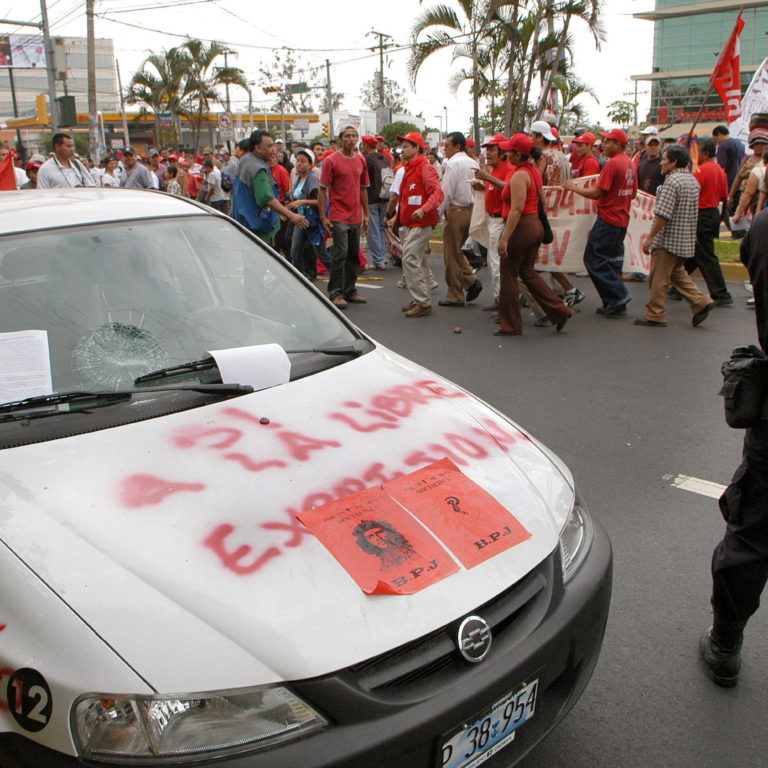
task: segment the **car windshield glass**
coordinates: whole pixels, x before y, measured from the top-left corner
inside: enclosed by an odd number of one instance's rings
[[[187,216],[74,227],[0,238],[0,333],[31,330],[46,330],[52,374],[53,392],[76,390],[124,390],[133,388],[135,379],[145,374],[208,357],[210,351],[276,342],[286,350],[306,350],[352,344],[358,337],[274,256],[224,218],[209,216]],[[193,377],[205,381],[219,381],[217,368]]]

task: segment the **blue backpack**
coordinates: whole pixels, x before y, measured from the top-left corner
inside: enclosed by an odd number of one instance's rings
[[[255,233],[268,233],[273,231],[277,226],[279,219],[278,214],[269,207],[260,208],[255,202],[251,188],[238,177],[234,181],[234,189],[232,197],[232,217],[238,222]],[[275,197],[278,197],[277,185],[273,182]]]

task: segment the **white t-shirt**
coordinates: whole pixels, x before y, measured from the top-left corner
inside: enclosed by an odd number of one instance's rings
[[[213,194],[208,198],[208,202],[216,202],[229,199],[229,195],[222,190],[221,185],[221,173],[215,166],[212,171],[207,175],[206,180],[213,189]]]

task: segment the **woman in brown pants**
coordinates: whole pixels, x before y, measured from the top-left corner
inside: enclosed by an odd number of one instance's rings
[[[508,179],[502,194],[503,206],[502,215],[506,220],[505,228],[499,242],[500,266],[500,291],[498,307],[500,327],[493,334],[498,336],[521,335],[523,326],[520,310],[518,279],[522,281],[542,308],[559,333],[573,312],[552,290],[534,269],[535,260],[543,238],[543,228],[538,214],[539,196],[542,185],[541,172],[529,161],[534,142],[526,134],[514,134],[508,142],[499,145],[502,151],[507,151],[510,162],[516,167]]]

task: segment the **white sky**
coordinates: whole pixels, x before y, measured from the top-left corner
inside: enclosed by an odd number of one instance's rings
[[[346,94],[342,108],[354,111],[360,107],[359,91],[362,84],[371,79],[378,68],[378,57],[369,50],[378,39],[365,34],[373,29],[391,35],[395,44],[406,45],[414,18],[422,9],[445,0],[390,0],[377,8],[376,19],[369,14],[370,5],[359,6],[340,0],[291,0],[285,4],[255,0],[184,0],[189,4],[173,8],[163,7],[183,0],[96,0],[96,14],[106,14],[116,21],[96,18],[96,36],[113,39],[124,85],[149,53],[183,43],[182,35],[216,39],[239,51],[239,58],[229,60],[244,70],[248,78],[256,81],[259,64],[269,62],[271,53],[255,46],[327,49],[296,53],[313,66],[324,67],[326,58],[331,61],[332,88]],[[600,105],[587,96],[581,98],[591,117],[609,124],[604,108],[615,99],[632,101],[635,85],[629,75],[651,71],[653,23],[633,19],[631,14],[653,8],[653,0],[604,0],[603,18],[608,38],[598,53],[583,24],[571,23],[576,40],[574,56],[576,74],[596,90]],[[445,85],[451,70],[450,54],[437,54],[423,66],[414,91],[408,85],[406,71],[407,51],[389,53],[384,73],[407,90],[409,112],[423,114],[429,125],[439,128],[447,106],[449,130],[468,131],[472,107],[467,85],[454,97]],[[86,36],[85,0],[47,0],[52,35]],[[0,3],[0,18],[19,20],[39,20],[38,0],[5,0]],[[639,83],[639,116],[642,121],[649,104],[648,83]],[[234,109],[247,107],[247,96],[237,88],[230,90]],[[255,107],[267,106],[270,99],[254,88]],[[1,27],[2,34],[34,32],[32,28]],[[161,30],[157,33],[130,27],[115,21]]]

